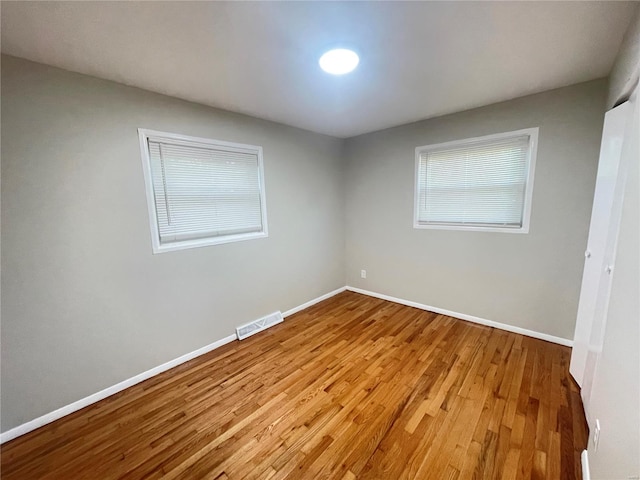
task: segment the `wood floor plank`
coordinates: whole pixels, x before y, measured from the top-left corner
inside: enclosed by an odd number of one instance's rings
[[[1,446],[0,459],[1,479],[212,479],[334,479],[338,480],[375,479],[581,479],[579,453],[586,445],[588,433],[578,389],[568,374],[569,348],[350,292],[344,292],[292,316],[283,323],[241,342],[231,343]]]

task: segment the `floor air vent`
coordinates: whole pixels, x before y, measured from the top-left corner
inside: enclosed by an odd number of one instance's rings
[[[283,322],[282,312],[278,311],[262,318],[238,327],[236,329],[238,339],[242,340],[250,336],[266,329],[272,326]]]

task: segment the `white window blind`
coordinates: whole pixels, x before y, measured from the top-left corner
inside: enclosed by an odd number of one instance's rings
[[[530,191],[528,187],[532,171],[532,131],[505,134],[417,149],[416,196],[416,226],[439,226],[494,227],[508,229],[521,229],[528,220],[526,205]]]
[[[261,148],[229,144],[212,140],[205,143],[199,139],[167,134],[165,136],[145,135],[146,148],[152,192],[151,199],[156,224],[154,250],[162,251],[171,246],[185,248],[266,235],[266,223],[262,182]]]

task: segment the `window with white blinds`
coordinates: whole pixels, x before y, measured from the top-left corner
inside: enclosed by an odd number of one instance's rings
[[[414,228],[466,229],[528,233],[538,128],[534,128],[478,138],[416,148],[416,182]]]
[[[267,231],[261,147],[184,136],[139,129],[144,166],[154,251],[158,252],[209,245],[266,236]]]

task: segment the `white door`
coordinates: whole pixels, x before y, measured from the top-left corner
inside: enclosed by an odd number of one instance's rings
[[[612,248],[617,244],[617,233],[619,229],[619,215],[615,215],[614,208],[621,201],[624,182],[624,173],[620,168],[621,155],[630,108],[629,101],[607,112],[605,116],[592,213],[581,288],[570,368],[570,372],[580,386],[584,388],[585,380],[591,381],[594,365],[587,370],[590,344],[595,324],[602,327],[606,310],[601,307],[607,303],[610,290],[611,278],[610,262]]]
[[[596,305],[588,352],[583,377],[583,383],[581,391],[584,405],[587,410],[590,408],[592,389],[604,343],[611,289],[615,268],[618,240],[622,216],[624,192],[626,188],[628,173],[631,167],[631,162],[638,162],[640,158],[638,154],[638,133],[640,129],[640,118],[636,94],[633,94],[629,102],[629,113],[621,156],[618,178],[621,185],[617,186],[612,209],[608,241],[604,259],[604,269],[601,273],[601,291]]]

